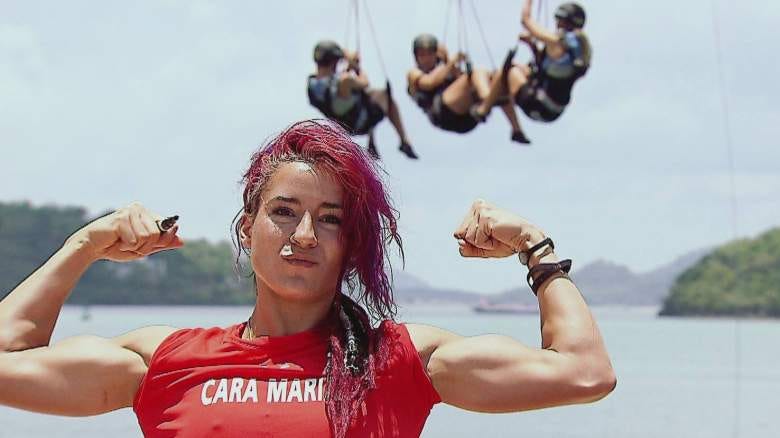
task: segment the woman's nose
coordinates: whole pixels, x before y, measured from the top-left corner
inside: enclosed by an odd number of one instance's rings
[[[312,218],[309,212],[306,211],[297,226],[293,235],[293,242],[297,245],[304,248],[312,248],[317,246],[317,238],[315,232]]]

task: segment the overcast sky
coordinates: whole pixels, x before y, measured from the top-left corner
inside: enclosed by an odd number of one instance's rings
[[[473,199],[479,196],[531,219],[547,231],[561,256],[574,258],[575,267],[603,257],[642,272],[689,251],[731,239],[730,187],[713,26],[712,1],[586,1],[588,33],[594,48],[593,68],[574,88],[572,104],[555,124],[540,124],[520,118],[534,144],[529,149],[509,142],[509,128],[499,111],[469,135],[453,135],[433,128],[405,92],[404,74],[412,66],[411,39],[422,31],[443,35],[447,1],[369,0],[380,46],[410,137],[421,158],[417,163],[403,159],[388,121],[377,131],[391,190],[400,214],[407,259],[407,271],[433,285],[493,293],[520,284],[525,276],[515,261],[461,260],[451,234]],[[312,71],[311,48],[321,37],[344,41],[347,1],[206,1],[70,2],[1,0],[0,17],[0,200],[83,205],[93,213],[139,200],[160,214],[179,213],[185,238],[228,239],[230,220],[239,206],[238,181],[252,151],[268,137],[294,121],[319,115],[305,99],[305,77]],[[780,224],[780,61],[775,50],[780,3],[767,1],[736,2],[719,0],[714,3],[720,33],[735,166],[739,235],[748,236]],[[476,0],[493,57],[500,60],[518,32],[521,1]],[[384,80],[365,20],[361,17],[364,66],[376,85]],[[469,12],[468,45],[478,66],[491,66]],[[449,24],[450,46],[455,46],[454,23]]]

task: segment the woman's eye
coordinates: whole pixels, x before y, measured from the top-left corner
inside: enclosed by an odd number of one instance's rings
[[[291,216],[289,217],[295,216],[295,214],[290,208],[284,207],[278,207],[272,211],[273,214],[283,216]]]
[[[338,216],[332,215],[325,215],[327,216],[323,216],[321,220],[324,222],[331,224],[335,224],[337,225],[341,224],[341,220]]]

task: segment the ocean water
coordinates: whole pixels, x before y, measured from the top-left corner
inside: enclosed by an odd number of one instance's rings
[[[434,408],[423,433],[423,437],[602,437],[607,438],[650,437],[780,437],[780,346],[780,322],[768,320],[743,320],[684,318],[656,318],[654,308],[595,308],[594,312],[604,335],[618,378],[618,387],[609,397],[594,404],[564,407],[512,414],[486,414],[472,413],[441,404]],[[91,307],[91,320],[81,321],[82,308],[67,307],[63,310],[54,339],[85,333],[112,336],[148,324],[168,324],[180,327],[226,325],[246,319],[251,309],[244,307]],[[133,412],[127,409],[91,418],[68,418],[36,414],[0,407],[0,437],[97,437],[128,438],[141,436]],[[416,307],[402,308],[401,320],[432,324],[466,335],[497,333],[509,335],[529,345],[540,345],[538,315],[477,315],[464,307]]]

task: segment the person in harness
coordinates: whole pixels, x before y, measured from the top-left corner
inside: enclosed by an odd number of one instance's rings
[[[472,69],[463,52],[449,58],[446,48],[432,34],[421,34],[413,40],[413,50],[416,66],[407,73],[408,86],[407,91],[420,108],[425,112],[433,125],[449,132],[466,133],[474,129],[486,116],[475,117],[474,108],[488,95],[497,74],[480,69]],[[501,106],[512,128],[511,139],[521,143],[528,142],[522,130],[511,102],[507,101]],[[466,72],[461,71],[459,65],[466,60]]]
[[[474,111],[476,116],[487,116],[493,103],[508,92],[515,102],[530,119],[543,122],[551,122],[559,118],[570,101],[572,89],[576,81],[585,75],[590,65],[592,50],[587,37],[583,31],[586,19],[585,10],[577,3],[563,3],[555,12],[557,31],[548,31],[531,18],[531,8],[532,0],[526,0],[522,13],[522,24],[526,30],[518,37],[532,49],[533,60],[526,65],[511,64],[515,50],[511,50],[507,56],[503,69],[499,72],[500,80],[495,81],[487,97]]]
[[[389,84],[386,90],[370,89],[367,75],[360,67],[359,54],[345,52],[335,41],[323,40],[315,45],[313,58],[317,66],[316,73],[308,76],[307,91],[310,103],[330,119],[339,123],[352,135],[369,135],[368,151],[376,160],[380,157],[374,140],[373,129],[386,115],[399,136],[400,142],[399,150],[412,160],[418,158],[407,137],[397,108],[390,95]]]

